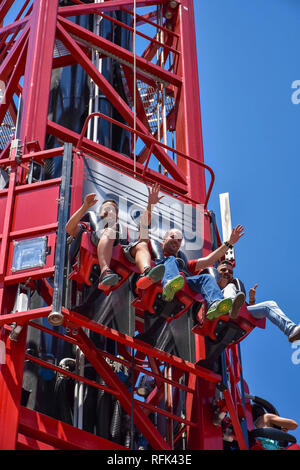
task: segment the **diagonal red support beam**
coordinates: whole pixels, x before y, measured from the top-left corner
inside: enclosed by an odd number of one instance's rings
[[[100,144],[95,143],[86,138],[83,138],[81,150],[90,157],[107,164],[111,166],[113,164],[116,166],[122,171],[133,174],[134,168],[134,162],[129,158],[115,152]],[[145,184],[147,181],[158,182],[161,186],[162,190],[171,191],[182,195],[186,194],[187,189],[186,185],[182,184],[167,177],[151,169],[147,169],[147,180],[143,178],[144,166],[137,162],[136,165],[136,174],[142,179]],[[71,142],[76,147],[80,137],[80,135],[48,120],[47,132],[66,142]]]
[[[132,398],[130,393],[123,383],[114,372],[102,356],[96,351],[93,343],[80,328],[76,337],[80,348],[88,360],[105,383],[119,392],[118,399],[122,407],[130,416],[132,409]],[[169,450],[170,448],[153,424],[145,414],[139,405],[135,402],[134,411],[134,421],[136,425],[152,447],[157,450]]]
[[[9,53],[3,61],[0,66],[0,79],[3,81],[8,81],[9,77],[13,71],[16,64],[21,55],[24,44],[27,39],[27,34],[29,29],[29,25],[28,23],[14,44],[12,48]],[[24,61],[25,64],[25,58]]]
[[[198,366],[197,367],[193,364],[176,356],[170,354],[158,349],[152,347],[146,343],[135,339],[130,336],[121,333],[113,329],[97,323],[81,315],[67,309],[63,307],[62,312],[68,325],[69,323],[74,329],[74,325],[80,327],[87,328],[106,337],[110,338],[117,342],[144,353],[148,356],[152,356],[158,359],[176,367],[181,370],[191,373],[190,375],[199,377],[204,379],[210,383],[215,384],[219,383],[221,379],[220,375],[202,367]]]
[[[29,310],[25,312],[17,312],[9,314],[0,315],[0,327],[4,325],[6,325],[10,324],[14,322],[18,323],[18,325],[25,325],[29,320],[33,320],[37,318],[47,317],[52,310],[52,306],[48,306],[39,309]]]
[[[38,140],[41,149],[44,148],[48,110],[50,85],[57,16],[58,0],[41,0],[33,3],[33,10],[30,19],[31,26],[30,30],[28,50],[24,80],[22,117],[20,129],[20,138],[23,142]]]
[[[180,34],[180,50],[182,55],[178,62],[178,73],[183,79],[184,84],[177,97],[177,103],[176,136],[177,150],[197,158],[200,162],[204,162],[203,149],[202,130],[198,73],[197,60],[195,59],[197,55],[195,31],[193,0],[181,0],[181,6],[179,9],[177,24],[175,31]],[[189,195],[193,200],[204,201],[206,192],[205,172],[198,166],[179,157],[177,162],[179,166],[187,176],[189,183]],[[196,86],[191,86],[191,76]]]
[[[9,35],[10,34],[14,33],[19,30],[20,26],[21,27],[30,21],[27,17],[25,17],[23,18],[18,20],[13,23],[8,25],[1,28],[0,29],[0,37]]]
[[[0,4],[0,25],[1,23],[10,9],[14,2],[14,0],[2,0]]]
[[[97,13],[97,11],[112,11],[117,10],[123,7],[133,8],[134,3],[133,0],[110,0],[105,2],[101,4],[101,7],[97,7],[93,4],[85,5],[79,5],[63,7],[59,7],[59,14],[66,17],[70,16],[74,16],[88,14]],[[148,6],[159,5],[167,3],[170,0],[136,0],[136,8]]]
[[[121,47],[106,39],[93,33],[82,27],[66,19],[59,16],[58,18],[59,22],[69,34],[73,36],[78,40],[78,38],[91,46],[100,48],[103,53],[111,54],[128,64],[134,65],[134,54],[130,51]],[[137,55],[136,58],[136,67],[139,72],[146,75],[148,74],[159,81],[163,81],[176,87],[181,87],[182,81],[180,77],[148,61]]]
[[[19,82],[24,72],[25,63],[25,59],[27,48],[27,42],[26,40],[20,52],[20,54],[14,66],[13,71],[6,86],[5,93],[5,98],[4,102],[0,106],[0,122],[1,124],[11,104],[12,100],[17,88]],[[0,77],[1,80],[1,74]]]
[[[134,114],[128,106],[110,84],[86,56],[76,42],[67,33],[62,26],[58,22],[58,36],[59,38],[69,50],[72,55],[77,58],[78,62],[106,96],[112,104],[129,124],[130,126],[134,127]],[[153,152],[173,178],[182,183],[186,183],[186,179],[183,173],[162,149],[155,145],[154,146]],[[146,127],[137,118],[136,123],[137,129],[147,135],[149,133]]]
[[[136,105],[137,115],[143,124],[144,124],[150,134],[151,131],[145,111],[143,103],[137,85],[136,88]],[[133,73],[132,69],[127,67],[123,65],[123,69],[128,88],[132,98],[133,98],[134,94],[134,86]]]
[[[246,444],[245,440],[240,423],[238,414],[236,409],[231,395],[229,390],[228,389],[223,391],[223,394],[229,413],[232,423],[235,434],[239,445],[240,450],[248,450],[247,444]]]

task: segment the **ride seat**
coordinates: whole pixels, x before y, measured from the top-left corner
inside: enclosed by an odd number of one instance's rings
[[[73,269],[69,276],[70,279],[77,282],[80,287],[83,285],[91,286],[97,282],[100,274],[100,269],[98,261],[97,250],[99,225],[96,214],[90,210],[80,222],[81,226],[81,230],[72,242],[69,249],[69,260]],[[119,282],[113,286],[103,286],[102,290],[107,296],[110,292],[119,288],[133,273],[137,271],[136,265],[129,262],[125,257],[120,243],[116,243],[113,249],[112,258],[110,267],[119,277]],[[127,233],[125,238],[125,228],[119,224],[120,242],[128,243]]]
[[[146,312],[154,315],[157,314],[164,317],[167,322],[170,322],[178,318],[182,315],[196,302],[203,302],[203,297],[191,290],[186,282],[181,290],[177,292],[174,298],[171,302],[165,302],[162,297],[163,288],[160,282],[152,285],[147,289],[141,290],[137,288],[133,282],[132,290],[135,297],[132,305],[141,316]],[[151,257],[156,261],[163,259],[164,256],[161,245],[157,240],[151,240]],[[187,263],[186,255],[181,251],[179,251],[178,263],[181,263],[179,270],[184,268]],[[186,277],[185,273],[179,272],[185,277]]]
[[[202,304],[196,315],[197,323],[193,329],[193,333],[203,336],[209,337],[211,340],[216,341],[220,335],[219,328],[229,322],[233,323],[239,327],[241,331],[241,336],[239,342],[243,339],[256,327],[263,329],[265,329],[266,319],[255,319],[248,311],[246,304],[242,306],[239,312],[239,316],[234,320],[229,317],[229,315],[225,315],[215,320],[211,321],[206,319],[206,314],[207,308],[205,304]],[[216,268],[209,267],[204,269],[201,273],[211,274],[217,282],[219,277],[219,274]],[[238,291],[242,291],[246,296],[246,291],[243,283],[239,278],[234,278],[232,282],[234,283]],[[223,322],[218,327],[219,321]]]
[[[161,283],[152,284],[148,289],[143,290],[135,289],[136,297],[132,303],[132,306],[141,313],[145,311],[151,314],[159,314],[165,316],[168,323],[178,318],[188,310],[192,306],[194,302],[203,302],[203,297],[190,289],[186,282],[184,286],[180,291],[178,291],[171,302],[165,302],[162,297],[163,288]],[[182,273],[181,273],[184,277],[186,276]]]

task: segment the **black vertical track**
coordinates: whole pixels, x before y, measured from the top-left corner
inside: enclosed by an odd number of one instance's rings
[[[63,287],[64,281],[65,255],[66,237],[65,227],[68,219],[68,215],[70,198],[71,172],[72,166],[72,144],[68,143],[64,145],[64,149],[62,165],[62,172],[58,211],[58,222],[57,239],[55,257],[55,270],[54,277],[52,311],[48,317],[48,322],[54,326],[58,326],[62,324],[64,318],[61,312],[62,306]]]

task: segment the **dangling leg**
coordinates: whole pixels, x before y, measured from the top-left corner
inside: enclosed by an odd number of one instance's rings
[[[252,316],[257,319],[262,318],[267,318],[283,332],[288,337],[290,342],[296,341],[300,339],[300,325],[297,326],[294,322],[289,319],[279,307],[276,302],[272,301],[266,301],[247,307]]]
[[[225,298],[231,298],[233,302],[232,307],[232,308],[229,315],[233,319],[237,318],[239,314],[239,311],[242,306],[245,302],[246,298],[245,299],[245,294],[237,289],[234,283],[229,283],[222,291]]]
[[[225,298],[222,292],[214,278],[214,277],[208,274],[202,274],[194,276],[188,277],[187,280],[189,287],[196,292],[200,293],[203,297],[205,301],[208,308],[207,315],[206,315],[208,320],[212,320],[228,313],[232,307],[232,300],[229,298]]]
[[[97,252],[100,269],[100,273],[99,284],[105,286],[112,286],[118,283],[119,279],[118,275],[111,270],[110,266],[112,255],[113,247],[115,242],[116,232],[110,228],[106,228],[103,233],[97,247]]]
[[[130,249],[130,254],[132,258],[134,258],[136,264],[141,273],[141,275],[137,282],[137,287],[140,289],[147,289],[151,285],[161,280],[163,276],[165,269],[163,265],[154,266],[151,270],[151,257],[147,241],[141,241]]]
[[[183,276],[180,274],[176,258],[173,256],[168,256],[170,257],[164,258],[163,262],[165,269],[164,275],[162,279],[163,293],[163,298],[167,303],[173,300],[174,296],[179,290],[183,288],[185,280]]]

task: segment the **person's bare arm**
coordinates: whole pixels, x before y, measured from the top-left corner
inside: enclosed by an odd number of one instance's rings
[[[81,219],[87,210],[97,202],[96,198],[95,200],[96,195],[95,193],[91,193],[91,194],[86,195],[84,202],[80,208],[72,215],[66,225],[65,229],[68,234],[74,237],[78,234],[80,230],[80,226],[79,223]]]
[[[224,243],[214,251],[207,256],[203,258],[199,258],[197,261],[196,267],[196,271],[198,271],[205,268],[210,266],[223,257],[228,250],[228,246]],[[244,234],[243,229],[244,231],[244,227],[241,225],[237,225],[237,227],[233,229],[230,237],[228,241],[229,245],[234,245]]]
[[[258,422],[258,427],[271,427],[276,426],[280,427],[283,431],[294,430],[298,427],[298,423],[295,421],[291,419],[281,417],[271,413],[264,414],[266,415],[261,416]]]
[[[160,186],[156,183],[150,190],[148,187],[148,198],[147,207],[143,213],[142,214],[140,220],[140,236],[143,240],[148,238],[148,230],[151,222],[153,206],[157,204],[164,196],[159,197]]]

